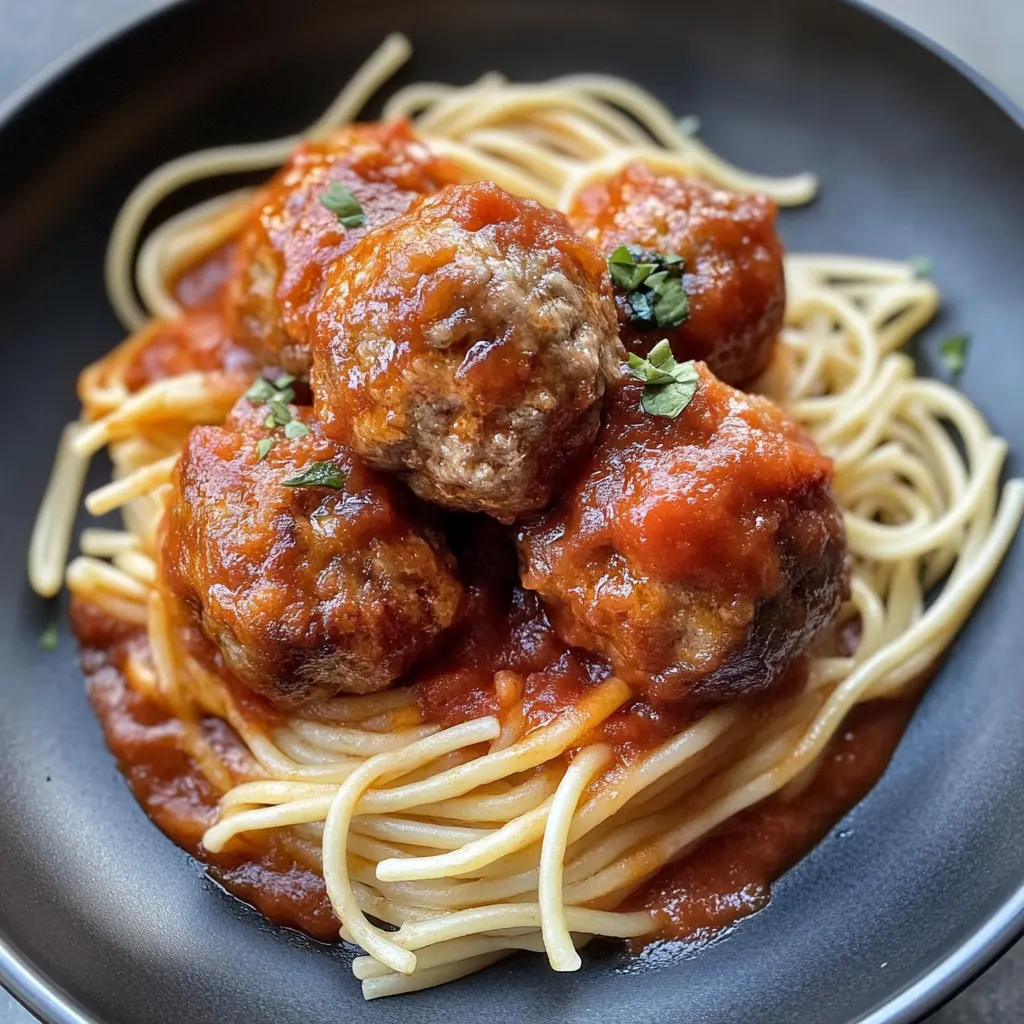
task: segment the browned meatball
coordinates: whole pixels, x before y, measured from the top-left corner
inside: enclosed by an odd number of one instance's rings
[[[639,323],[626,291],[615,289],[623,342],[629,350],[644,354],[662,338],[667,336],[677,360],[703,359],[719,378],[737,387],[752,382],[766,367],[783,320],[785,300],[782,248],[774,227],[775,205],[767,195],[739,195],[697,180],[657,175],[642,164],[633,164],[603,183],[582,190],[573,204],[569,219],[606,257],[623,245],[651,252],[683,257],[683,286],[689,301],[689,314],[679,326],[667,330],[655,323]]]
[[[841,516],[830,495],[831,463],[787,416],[767,400],[735,391],[698,364],[699,380],[693,400],[675,419],[641,409],[642,384],[629,381],[607,397],[604,426],[576,483],[542,519],[519,530],[523,583],[547,601],[563,641],[607,655],[619,675],[657,701],[676,701],[691,695],[721,700],[768,687],[836,615],[844,587],[845,538]]]
[[[564,216],[485,182],[448,188],[416,203],[408,213],[373,231],[334,265],[319,310],[313,342],[313,387],[318,415],[326,429],[379,468],[402,472],[419,496],[449,508],[485,512],[505,521],[544,507],[566,464],[589,445],[597,430],[606,379],[617,377],[621,351],[604,263],[591,247],[572,232]]]
[[[160,572],[185,609],[219,649],[231,670],[255,691],[281,705],[328,697],[338,692],[365,693],[385,688],[404,672],[456,618],[462,591],[455,565],[439,534],[417,519],[401,486],[361,464],[348,450],[325,438],[306,408],[287,406],[294,423],[308,427],[306,435],[289,440],[281,427],[265,427],[268,408],[243,397],[223,427],[197,427],[191,432],[178,468],[161,544]],[[292,487],[285,483],[319,465],[319,481]],[[265,454],[259,443],[274,440]]]
[[[456,167],[432,155],[403,121],[378,124],[356,124],[339,129],[327,140],[300,144],[279,173],[258,193],[239,239],[234,268],[227,290],[227,306],[235,338],[248,345],[263,362],[299,373],[308,369],[308,318],[322,291],[326,267],[369,231],[406,210],[413,199],[459,179]],[[364,223],[348,227],[321,201],[334,183],[347,187],[363,209]]]

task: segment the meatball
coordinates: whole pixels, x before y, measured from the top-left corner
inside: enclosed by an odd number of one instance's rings
[[[268,407],[242,398],[223,427],[199,427],[192,430],[179,463],[161,540],[160,571],[186,618],[198,623],[235,675],[255,691],[283,706],[342,693],[366,693],[387,687],[408,668],[456,618],[462,592],[454,561],[438,533],[416,517],[405,489],[360,463],[348,450],[325,438],[307,409],[287,405],[293,423],[309,430],[302,437],[286,437],[281,426],[266,427]],[[285,484],[320,463],[319,478],[301,486]]]
[[[689,316],[673,329],[636,323],[626,292],[615,288],[623,341],[628,349],[645,355],[658,340],[667,336],[677,360],[703,359],[720,379],[737,387],[749,384],[765,369],[783,321],[785,294],[782,248],[774,227],[775,205],[768,196],[736,194],[697,180],[657,175],[642,164],[632,164],[604,183],[581,190],[569,214],[573,225],[607,257],[620,246],[683,257],[683,286],[689,301]]]
[[[717,380],[703,364],[697,364],[699,379],[693,400],[676,418],[646,413],[641,406],[643,385],[629,381],[607,398],[605,421],[590,458],[572,488],[539,520],[520,528],[518,538],[523,584],[541,595],[564,642],[605,655],[620,676],[656,701],[668,702],[690,697],[722,700],[768,688],[836,615],[846,584],[844,531],[841,516],[830,494],[831,465],[794,422],[766,399],[744,394]]]
[[[374,466],[404,474],[417,495],[451,509],[485,512],[505,522],[544,507],[567,465],[590,445],[597,431],[606,380],[618,378],[622,350],[617,338],[615,312],[602,258],[572,231],[563,215],[483,183],[449,187],[416,203],[408,212],[366,236],[332,267],[314,325],[312,382],[317,412],[326,429]]]
[[[322,290],[326,267],[370,230],[405,211],[413,199],[459,179],[456,167],[432,155],[403,121],[380,124],[356,124],[337,130],[328,140],[302,143],[271,182],[257,196],[241,233],[226,294],[227,309],[235,335],[265,362],[299,374],[308,368],[308,318]],[[348,227],[320,200],[335,183],[348,188],[361,206],[364,223]]]

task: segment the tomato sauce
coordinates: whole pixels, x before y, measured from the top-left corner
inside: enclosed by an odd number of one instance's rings
[[[656,917],[658,938],[704,942],[740,919],[762,909],[770,899],[772,882],[825,837],[839,818],[866,795],[883,772],[915,706],[916,699],[876,700],[853,710],[832,742],[815,776],[806,787],[786,800],[784,794],[769,798],[730,819],[690,855],[664,869],[626,900],[627,909],[648,908]],[[651,937],[645,937],[639,945],[646,945]]]
[[[170,292],[183,309],[191,309],[212,304],[219,299],[232,271],[237,251],[237,242],[232,239],[210,252],[197,263],[187,267],[170,282]]]
[[[185,312],[179,317],[154,320],[133,337],[137,344],[126,369],[125,382],[130,391],[135,391],[155,381],[190,372],[255,373],[256,365],[251,352],[234,337],[224,299],[224,291],[231,273],[236,245],[231,241],[219,247],[182,272],[171,282],[170,292]]]
[[[155,824],[173,841],[206,866],[211,876],[237,897],[252,905],[276,925],[294,927],[321,941],[336,941],[339,927],[320,875],[299,862],[268,833],[259,835],[258,841],[244,841],[231,851],[213,854],[200,843],[203,833],[216,820],[218,796],[193,759],[182,748],[183,725],[161,705],[129,686],[122,672],[127,656],[133,652],[145,658],[148,646],[144,632],[121,623],[77,598],[72,605],[72,621],[82,646],[81,663],[86,677],[88,698],[103,727],[105,739],[133,793]],[[220,719],[206,717],[201,724],[208,743],[239,780],[250,755],[234,731]]]
[[[246,840],[229,853],[212,854],[201,845],[201,834],[216,820],[217,795],[181,745],[182,725],[155,702],[130,688],[121,671],[130,651],[145,654],[147,640],[141,630],[123,625],[78,599],[73,604],[73,623],[83,646],[82,661],[91,703],[103,726],[106,740],[135,796],[157,826],[208,869],[212,877],[275,924],[298,929],[323,942],[337,939],[338,925],[319,874],[297,860],[267,832]],[[866,794],[883,771],[913,709],[914,700],[876,701],[855,709],[831,745],[814,779],[789,801],[775,796],[733,818],[682,861],[663,869],[627,900],[626,908],[653,910],[659,938],[702,942],[768,903],[772,882],[826,835],[837,820]],[[494,671],[483,664],[497,651],[523,667],[555,652],[551,664],[525,675],[524,718],[533,726],[549,720],[608,670],[576,650],[555,651],[553,633],[546,633],[523,593],[506,608],[505,631],[482,627],[463,640],[462,663],[449,653],[446,672],[426,673],[418,687],[418,704],[425,717],[447,724],[500,710],[493,682]],[[685,712],[661,709],[638,700],[611,716],[597,738],[614,743],[620,761],[627,763],[688,724]],[[221,720],[208,718],[201,722],[206,738],[230,770],[234,762],[239,776],[249,756],[238,736]],[[246,712],[258,715],[265,702],[250,696]],[[492,611],[489,627],[500,624],[500,614]]]
[[[153,382],[189,372],[255,372],[252,354],[236,343],[228,331],[223,313],[217,303],[208,303],[185,311],[179,318],[155,321],[143,329],[145,336],[126,368],[125,383],[130,391],[136,391]]]

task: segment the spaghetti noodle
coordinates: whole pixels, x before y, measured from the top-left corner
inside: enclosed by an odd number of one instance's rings
[[[125,531],[87,531],[65,578],[73,593],[120,621],[145,629],[149,645],[131,652],[123,674],[183,723],[182,744],[220,797],[219,817],[202,839],[212,853],[274,831],[298,861],[322,873],[343,934],[367,953],[352,965],[367,999],[422,989],[477,971],[515,950],[545,951],[554,970],[577,970],[580,948],[591,936],[644,937],[656,929],[650,911],[623,909],[623,898],[730,818],[775,793],[796,801],[848,711],[866,701],[905,695],[951,643],[1002,560],[1024,512],[1024,481],[999,482],[1006,447],[967,399],[946,384],[919,378],[902,347],[938,308],[938,291],[905,263],[828,255],[788,256],[786,322],[774,359],[756,387],[784,407],[835,462],[834,494],[844,513],[854,577],[842,620],[860,622],[855,651],[813,658],[804,690],[765,716],[739,706],[714,709],[633,760],[616,758],[600,729],[632,697],[629,687],[612,676],[538,729],[523,727],[521,687],[512,673],[497,673],[500,713],[444,728],[422,718],[410,688],[333,699],[269,719],[255,715],[230,686],[194,658],[172,627],[155,575],[156,540],[170,472],[192,425],[220,422],[248,382],[230,372],[193,372],[130,389],[125,375],[132,353],[146,342],[148,317],[175,315],[174,279],[235,236],[251,197],[236,191],[175,217],[151,234],[133,259],[141,227],[157,203],[186,182],[280,165],[298,138],[210,150],[177,159],[149,176],[128,199],[113,230],[106,266],[111,301],[127,327],[139,332],[81,376],[82,422],[67,429],[34,535],[28,571],[38,593],[54,594],[66,556],[77,490],[89,456],[106,446],[116,479],[85,498],[91,513],[123,509]],[[732,167],[683,130],[659,102],[628,81],[582,74],[524,86],[490,73],[465,89],[427,82],[405,87],[388,99],[383,117],[408,117],[431,150],[453,161],[469,180],[482,178],[565,211],[582,187],[633,161],[740,190],[763,190],[782,204],[804,204],[815,194],[814,177],[764,178]],[[410,54],[407,40],[390,36],[307,135],[317,138],[350,119]],[[245,762],[224,763],[200,724],[210,714],[229,723],[246,747]]]

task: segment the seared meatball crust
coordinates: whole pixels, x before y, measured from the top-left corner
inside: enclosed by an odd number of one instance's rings
[[[291,405],[290,414],[310,432],[294,440],[265,425],[268,409],[243,397],[222,427],[196,427],[190,434],[177,469],[164,522],[160,552],[160,575],[177,598],[177,613],[200,626],[236,677],[277,705],[291,705],[344,693],[367,693],[385,688],[401,676],[456,618],[462,593],[454,561],[439,534],[418,517],[411,498],[401,485],[365,466],[349,451],[325,437],[308,410]],[[287,486],[283,484],[318,462],[331,462],[344,486]],[[274,443],[261,458],[258,442],[272,438]]]
[[[835,617],[845,588],[845,538],[841,515],[830,494],[831,464],[791,419],[764,398],[746,395],[717,380],[703,364],[698,364],[700,380],[693,400],[676,419],[648,414],[640,407],[643,385],[630,381],[608,396],[604,423],[590,458],[573,486],[541,519],[520,528],[518,539],[523,584],[543,597],[563,641],[607,656],[618,674],[655,701],[670,702],[690,697],[723,700],[768,688]]]
[[[625,294],[615,290],[623,342],[630,351],[646,355],[654,344],[667,336],[677,360],[703,359],[718,378],[739,388],[752,382],[766,368],[783,321],[785,293],[782,247],[774,226],[776,210],[773,200],[762,194],[740,195],[698,180],[656,174],[642,164],[632,164],[604,182],[581,190],[569,214],[573,225],[606,256],[622,245],[684,257],[683,286],[689,300],[689,315],[679,327],[666,331],[656,327],[639,329],[632,321]]]
[[[226,290],[226,306],[234,337],[249,347],[264,364],[284,367],[292,373],[304,373],[309,367],[308,327],[310,314],[322,292],[327,267],[369,231],[404,212],[414,199],[460,179],[456,167],[432,154],[403,121],[371,124],[354,124],[339,129],[325,140],[301,142],[279,173],[257,194],[239,237],[232,274]],[[364,223],[347,228],[320,200],[335,182],[349,189],[363,209]]]
[[[418,496],[450,509],[484,512],[504,521],[544,508],[565,467],[590,445],[596,433],[606,381],[618,378],[621,355],[610,288],[602,258],[570,228],[563,215],[483,182],[449,187],[414,204],[408,212],[366,236],[333,266],[318,311],[314,335],[312,384],[317,413],[327,430],[377,468],[403,473]]]

